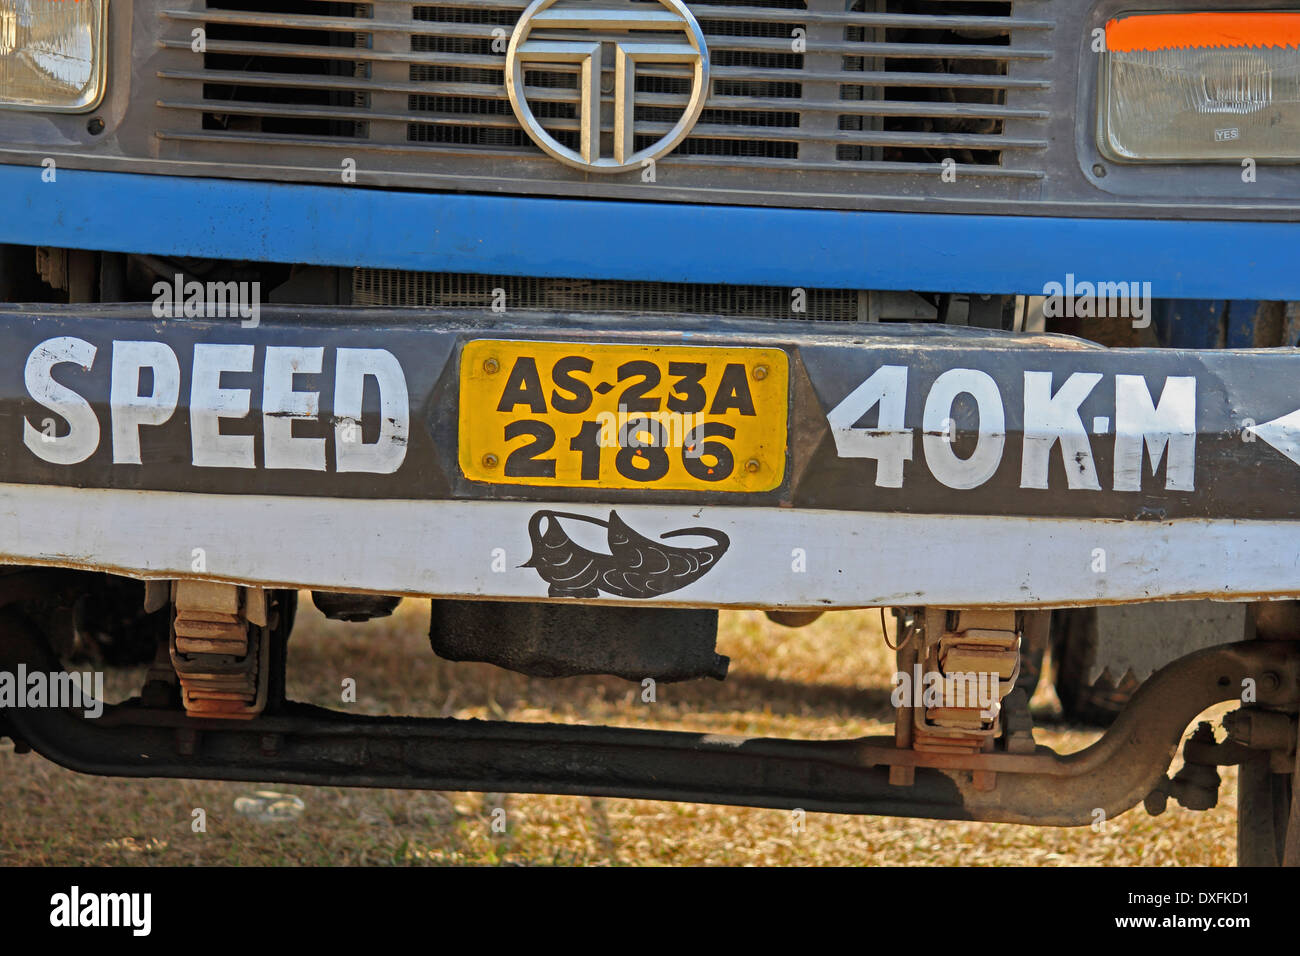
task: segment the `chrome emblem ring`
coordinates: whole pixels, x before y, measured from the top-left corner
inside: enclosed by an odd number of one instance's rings
[[[688,135],[698,119],[708,94],[709,58],[704,34],[690,10],[679,0],[666,0],[620,8],[593,8],[560,0],[534,0],[518,20],[506,51],[505,84],[514,113],[532,140],[546,153],[565,164],[588,172],[615,173],[636,169],[671,152]],[[684,112],[667,133],[641,150],[635,150],[636,75],[639,65],[680,64],[688,66],[692,86]],[[538,119],[527,98],[524,83],[526,66],[544,68],[546,64],[566,64],[578,67],[578,149],[570,148],[556,139]],[[612,101],[612,155],[602,155],[602,76],[607,47],[612,49],[613,80]]]

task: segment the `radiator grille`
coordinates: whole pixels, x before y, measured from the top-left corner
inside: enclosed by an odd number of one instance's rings
[[[579,312],[605,315],[657,313],[816,321],[858,321],[864,301],[857,291],[817,289],[797,290],[766,286],[697,284],[499,276],[461,273],[439,273],[360,268],[353,270],[352,296],[354,305],[412,307],[462,307],[489,310],[495,306],[510,311]]]
[[[689,0],[707,40],[711,59],[710,93],[692,133],[664,160],[673,188],[795,193],[861,193],[860,176],[919,175],[950,169],[956,179],[1031,180],[1041,178],[1051,21],[1034,16],[1035,1],[969,0]],[[259,163],[338,169],[341,156],[354,158],[362,176],[440,175],[529,184],[523,190],[594,179],[547,156],[524,131],[510,107],[503,79],[504,48],[525,0],[458,0],[436,5],[380,0],[364,4],[334,0],[207,0],[208,6],[163,11],[167,66],[159,71],[163,124],[157,135],[177,158],[231,157],[221,147],[253,146]],[[633,146],[645,149],[665,134],[681,114],[691,90],[687,65],[650,63],[637,69]],[[576,148],[579,98],[577,67],[529,64],[524,77],[527,98],[541,124],[561,143]],[[558,0],[639,9],[658,0]],[[204,51],[193,51],[193,29],[206,31]],[[612,136],[611,103],[605,102],[606,136]],[[612,74],[606,72],[605,93],[612,97]],[[622,183],[636,183],[637,173],[624,173]]]

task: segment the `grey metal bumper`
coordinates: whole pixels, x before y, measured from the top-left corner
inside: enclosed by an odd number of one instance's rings
[[[0,460],[0,547],[9,563],[102,568],[143,577],[197,576],[269,585],[538,600],[557,597],[528,562],[538,543],[527,532],[538,512],[581,515],[608,525],[617,519],[650,540],[680,529],[714,529],[730,543],[713,566],[680,586],[633,597],[604,591],[581,599],[705,606],[821,607],[884,604],[1056,606],[1199,597],[1238,598],[1300,596],[1300,386],[1300,353],[1290,349],[1245,351],[1111,350],[1070,338],[916,326],[837,327],[719,320],[611,319],[396,310],[267,308],[254,329],[233,320],[153,319],[146,306],[0,306],[0,433],[8,436]],[[781,348],[790,359],[787,465],[778,488],[753,494],[481,484],[463,476],[457,458],[459,355],[464,342],[480,338]],[[394,468],[348,471],[334,444],[344,421],[335,406],[339,349],[386,352],[400,369],[405,405],[382,415],[405,419]],[[195,346],[245,346],[248,371],[224,372],[218,385],[227,392],[221,436],[248,436],[254,467],[224,466],[191,416]],[[321,349],[320,372],[297,373],[292,389],[309,397],[290,425],[292,438],[324,441],[324,468],[302,467],[271,449],[267,424],[288,414],[264,407],[270,349]],[[370,383],[357,424],[365,442],[374,442],[385,397]],[[175,398],[165,394],[174,358]]]

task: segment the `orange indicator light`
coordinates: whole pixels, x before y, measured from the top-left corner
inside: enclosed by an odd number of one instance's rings
[[[1110,52],[1126,52],[1197,48],[1300,47],[1300,13],[1275,13],[1267,12],[1221,13],[1207,13],[1131,15],[1110,20],[1106,26],[1106,49]]]

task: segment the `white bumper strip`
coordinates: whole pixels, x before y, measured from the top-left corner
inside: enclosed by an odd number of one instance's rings
[[[640,601],[602,594],[601,601],[718,607],[1007,606],[1056,606],[1202,597],[1237,599],[1300,596],[1300,528],[1288,522],[1185,520],[1166,522],[828,512],[769,508],[620,505],[615,509],[628,526],[651,539],[682,528],[712,528],[729,538],[729,548],[701,576],[668,594]],[[533,551],[528,532],[530,518],[541,509],[609,519],[610,506],[521,502],[413,501],[219,495],[0,484],[0,561],[94,569],[147,578],[197,577],[264,585],[419,595],[537,600],[548,597],[548,585],[528,562]],[[709,544],[706,539],[670,538],[663,543],[677,547]]]

